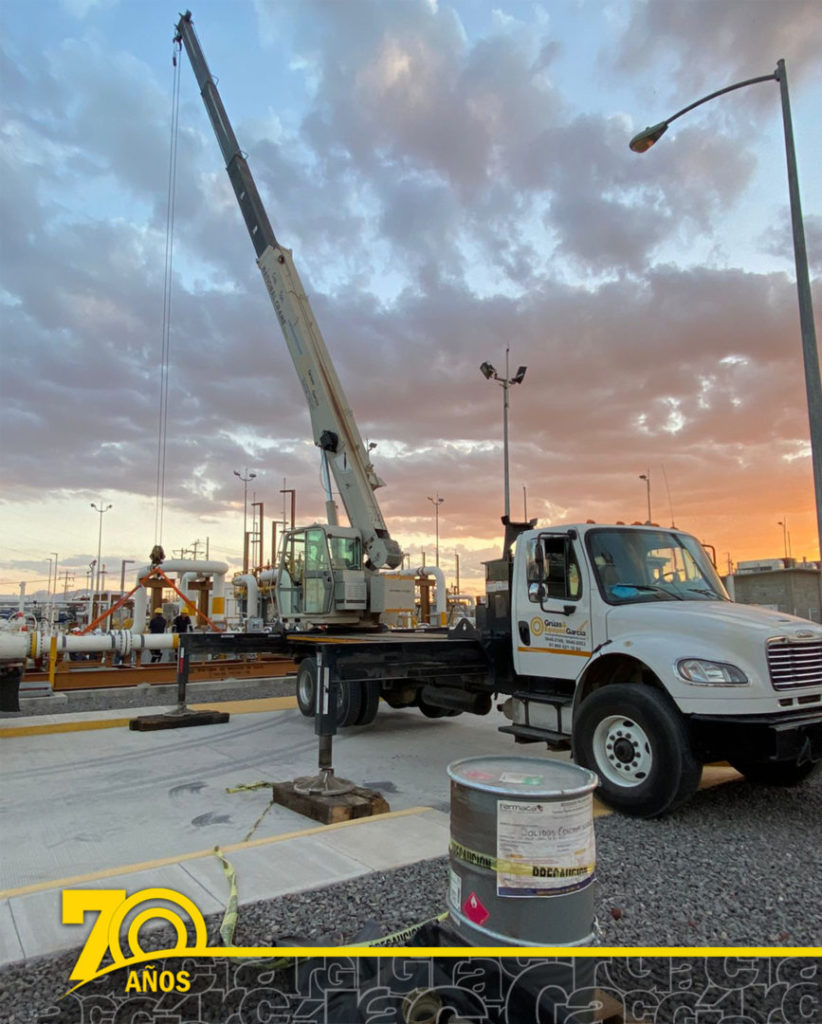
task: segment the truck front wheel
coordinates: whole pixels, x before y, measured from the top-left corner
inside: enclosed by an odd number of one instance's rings
[[[755,785],[768,786],[793,786],[807,778],[818,766],[820,762],[807,762],[799,763],[792,761],[764,762],[751,762],[740,759],[731,759],[732,766],[744,776],[747,781]]]
[[[685,723],[670,699],[665,693],[644,685],[612,684],[594,692],[582,703],[575,722],[573,743],[574,757],[577,763],[596,772],[601,780],[596,794],[604,803],[621,812],[641,818],[653,818],[673,810],[687,800],[697,788],[701,775],[702,766],[692,753]]]

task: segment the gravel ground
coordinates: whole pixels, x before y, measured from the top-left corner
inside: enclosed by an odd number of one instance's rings
[[[601,960],[581,959],[550,967],[539,961],[502,962],[477,982],[477,966],[459,958],[422,960],[411,970],[405,961],[365,959],[330,972],[328,961],[316,957],[301,968],[277,969],[274,961],[204,961],[191,965],[194,981],[189,997],[126,994],[123,971],[90,984],[74,996],[55,1002],[65,992],[78,951],[0,968],[0,1021],[12,1024],[71,1024],[94,1020],[102,1024],[131,1024],[221,1021],[227,1024],[339,1021],[399,1022],[402,994],[415,987],[456,986],[456,1004],[468,1015],[460,999],[481,991],[486,1016],[475,1009],[469,1019],[504,1024],[556,1019],[545,1010],[536,1010],[531,990],[547,984],[540,971],[561,971],[547,980],[570,990],[596,984],[619,998],[630,991],[634,1019],[655,1024],[814,1024],[822,1023],[822,951],[819,956],[637,958],[605,954]],[[822,947],[822,874],[820,867],[822,779],[819,774],[792,790],[761,789],[740,782],[697,796],[676,814],[658,821],[639,821],[614,815],[597,820],[596,946],[601,947]],[[244,946],[333,945],[386,935],[416,925],[444,911],[448,871],[446,857],[355,881],[245,906],[241,909],[233,943]],[[144,948],[168,948],[168,939],[157,931],[144,937]],[[211,944],[218,944],[219,917],[207,921]],[[380,987],[380,1011],[361,996]],[[427,931],[421,944],[438,945],[437,931]],[[360,991],[360,1009],[344,990]],[[374,978],[375,969],[391,976]],[[518,997],[532,1000],[524,1009]]]

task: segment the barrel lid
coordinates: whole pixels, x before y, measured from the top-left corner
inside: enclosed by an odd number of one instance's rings
[[[461,759],[450,764],[447,769],[449,777],[456,782],[469,788],[504,795],[528,796],[538,798],[547,795],[559,797],[579,796],[592,791],[598,784],[598,778],[594,772],[572,763],[555,760],[504,755],[500,756],[481,756]]]

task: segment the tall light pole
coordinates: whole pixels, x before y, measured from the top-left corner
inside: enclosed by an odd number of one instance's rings
[[[650,470],[648,470],[646,474],[640,474],[639,479],[646,481],[647,503],[647,525],[651,525],[652,521],[651,506]]]
[[[244,573],[248,573],[248,556],[247,533],[247,488],[248,482],[256,477],[256,473],[248,471],[247,467],[244,467],[244,473],[234,470],[234,475],[238,477],[243,483],[243,509],[244,513],[243,522],[243,569]]]
[[[428,500],[434,505],[435,515],[435,565],[439,567],[439,531],[438,526],[439,506],[444,502],[444,498],[440,497],[437,492],[436,497],[428,497]]]
[[[52,626],[54,617],[54,605],[56,601],[56,596],[58,576],[58,572],[59,558],[58,553],[52,553],[54,560],[54,595],[50,595],[49,602],[50,606],[49,617],[49,624]]]
[[[503,438],[504,460],[504,514],[506,524],[510,519],[509,453],[508,448],[508,426],[509,392],[511,385],[521,383],[528,367],[520,366],[513,378],[509,378],[509,347],[506,347],[506,355],[505,376],[500,376],[492,364],[486,361],[481,364],[480,369],[485,378],[496,382],[502,387],[504,396],[503,411]]]
[[[786,565],[784,566],[787,568],[788,551],[787,528],[787,520],[784,516],[783,521],[779,521],[777,525],[781,526],[783,531],[783,537],[784,557]]]
[[[99,593],[100,587],[101,555],[103,514],[112,508],[113,504],[104,505],[101,499],[99,507],[95,502],[90,503],[91,507],[99,514],[98,547],[96,563],[96,576],[95,591]],[[91,607],[93,608],[93,597]]]
[[[799,190],[796,159],[785,60],[779,59],[774,73],[739,82],[712,93],[692,103],[665,120],[637,134],[630,142],[630,148],[637,153],[644,153],[664,134],[671,122],[696,107],[721,95],[749,85],[767,81],[778,81],[780,88],[785,144],[799,311],[809,423],[819,549],[822,559],[822,384],[816,340],[807,253]]]
[[[51,588],[53,558],[47,556],[48,566],[48,576],[46,600],[44,604],[43,621],[50,621]]]

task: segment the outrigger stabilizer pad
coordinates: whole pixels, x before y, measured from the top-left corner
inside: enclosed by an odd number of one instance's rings
[[[380,793],[358,786],[347,780],[335,778],[332,770],[322,770],[318,776],[297,779],[291,782],[272,783],[272,794],[274,802],[323,824],[330,824],[390,812],[390,806]]]
[[[230,718],[229,713],[213,710],[191,710],[184,707],[162,714],[140,716],[129,721],[129,729],[133,731],[150,731],[227,723]]]

